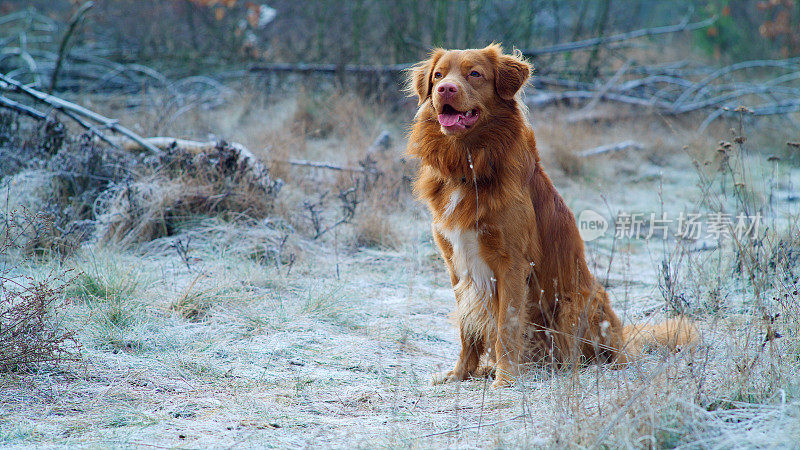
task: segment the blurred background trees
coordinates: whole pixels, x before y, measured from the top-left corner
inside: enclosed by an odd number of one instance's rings
[[[152,64],[161,69],[171,68],[194,69],[239,61],[380,64],[406,63],[418,60],[433,46],[457,48],[479,46],[495,41],[524,50],[586,38],[676,23],[687,18],[694,21],[716,16],[713,26],[696,31],[686,39],[689,48],[696,49],[721,62],[752,59],[800,56],[800,3],[793,0],[744,1],[740,0],[600,0],[596,1],[562,0],[393,0],[318,0],[314,1],[272,0],[264,1],[222,0],[97,0],[79,40],[82,46],[103,47],[107,57],[116,61]],[[7,15],[30,7],[59,23],[66,22],[83,1],[21,0],[0,1],[0,13]]]

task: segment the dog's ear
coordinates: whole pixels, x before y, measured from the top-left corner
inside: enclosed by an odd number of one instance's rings
[[[413,66],[410,71],[409,83],[408,90],[418,97],[418,105],[421,105],[430,97],[432,88],[432,72],[437,62],[446,51],[438,47],[432,51],[428,59]]]
[[[516,94],[525,84],[529,78],[531,69],[531,65],[522,59],[521,52],[517,51],[513,56],[500,54],[497,60],[495,72],[495,86],[497,94],[505,100],[512,100]]]

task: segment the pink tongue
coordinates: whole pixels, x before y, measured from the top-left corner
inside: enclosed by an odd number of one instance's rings
[[[439,122],[442,126],[449,127],[455,125],[458,121],[460,117],[464,117],[462,115],[457,113],[453,114],[443,114],[438,115]]]

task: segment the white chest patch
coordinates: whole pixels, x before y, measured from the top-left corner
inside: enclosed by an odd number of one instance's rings
[[[456,208],[460,203],[463,198],[463,194],[461,189],[455,189],[451,194],[448,203],[445,208],[441,216],[445,219],[452,215]]]
[[[457,302],[457,316],[463,329],[470,334],[489,340],[493,334],[495,313],[492,300],[495,295],[496,283],[493,272],[480,255],[478,237],[474,230],[459,230],[449,229],[439,226],[438,230],[449,242],[453,248],[452,263],[459,281],[454,288]]]

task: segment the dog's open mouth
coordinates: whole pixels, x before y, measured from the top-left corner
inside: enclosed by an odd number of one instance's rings
[[[479,109],[471,109],[467,111],[459,111],[450,105],[446,103],[443,107],[441,112],[438,116],[439,123],[445,128],[449,130],[462,130],[467,129],[476,123],[478,119],[479,113]]]

